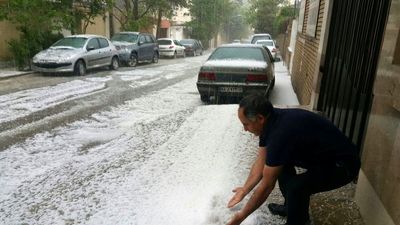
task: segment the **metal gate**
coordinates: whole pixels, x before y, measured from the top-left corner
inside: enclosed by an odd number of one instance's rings
[[[360,151],[372,100],[372,91],[383,35],[391,0],[334,0],[333,4],[328,41],[324,66],[321,70],[323,74],[321,84],[321,89],[317,109],[321,111],[355,143]]]

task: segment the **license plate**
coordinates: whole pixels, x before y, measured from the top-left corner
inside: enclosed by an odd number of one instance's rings
[[[219,92],[237,93],[242,93],[243,91],[242,87],[220,87],[219,90]]]

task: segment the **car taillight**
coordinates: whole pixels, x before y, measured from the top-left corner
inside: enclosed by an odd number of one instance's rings
[[[266,75],[247,75],[246,80],[246,82],[266,82],[268,79]]]
[[[198,75],[198,79],[201,80],[216,80],[216,78],[215,73],[209,72],[200,72]]]
[[[170,49],[174,48],[174,46],[170,45],[172,46],[169,46]]]
[[[276,52],[276,48],[274,48],[273,47],[272,52]]]

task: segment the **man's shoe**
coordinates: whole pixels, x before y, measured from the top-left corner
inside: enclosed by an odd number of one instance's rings
[[[283,217],[287,216],[286,207],[283,205],[274,203],[270,203],[269,205],[268,203],[268,208],[270,212],[274,215],[276,215],[283,216]]]

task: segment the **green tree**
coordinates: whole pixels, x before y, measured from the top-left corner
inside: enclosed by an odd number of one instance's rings
[[[160,36],[160,30],[162,17],[171,18],[173,15],[174,10],[179,7],[186,7],[187,5],[187,1],[185,0],[158,0],[156,7],[156,12],[155,12],[157,20],[157,32],[156,37],[159,38]]]
[[[112,5],[113,0],[61,0],[57,1],[41,0],[9,0],[0,6],[0,20],[6,20],[15,25],[20,34],[20,38],[9,42],[10,48],[20,68],[27,66],[34,54],[50,45],[55,41],[61,37],[60,32],[62,28],[67,28],[73,33],[80,30],[80,25],[82,21],[84,31],[89,24],[93,22],[94,17],[104,14],[108,8]]]
[[[280,31],[280,27],[285,23],[287,23],[288,17],[291,17],[294,10],[290,11],[289,1],[285,0],[249,0],[250,5],[246,14],[246,18],[253,28],[255,33],[269,33],[275,35]]]
[[[114,6],[114,8],[116,11],[113,16],[121,25],[122,30],[138,31],[151,25],[154,24],[153,17],[153,13],[156,8],[158,0],[122,0],[117,2]]]
[[[92,24],[94,24],[94,19],[98,16],[102,16],[112,9],[114,5],[114,0],[61,0],[55,4],[59,5],[58,6],[58,14],[63,27],[71,31],[72,34],[81,33],[86,33],[87,27]]]
[[[231,20],[234,15],[234,11],[235,7],[234,3],[229,0],[192,0],[189,5],[190,15],[191,13],[192,20],[185,25],[191,29],[191,37],[201,40],[206,49],[209,45],[209,41],[216,36],[221,29],[226,24]]]

